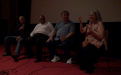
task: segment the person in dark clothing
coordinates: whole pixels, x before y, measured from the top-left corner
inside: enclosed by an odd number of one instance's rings
[[[8,36],[4,38],[5,50],[6,53],[1,56],[7,56],[11,55],[14,60],[18,60],[16,59],[18,58],[20,54],[21,48],[24,42],[24,38],[28,37],[30,32],[29,33],[29,28],[28,28],[26,24],[25,26],[25,20],[24,16],[20,16],[19,19],[19,20],[21,24],[18,24],[16,28],[15,29],[15,35],[13,36]],[[16,43],[17,41],[17,46],[15,52],[14,56],[13,54],[12,56],[11,53],[10,47],[11,43]]]

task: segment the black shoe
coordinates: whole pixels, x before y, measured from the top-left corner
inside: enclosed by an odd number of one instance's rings
[[[33,62],[36,63],[42,61],[39,59],[37,59]]]
[[[91,71],[86,70],[85,73],[91,74],[95,71],[93,70],[89,70]]]
[[[10,56],[12,54],[10,53],[6,53],[1,56]]]
[[[93,73],[95,68],[93,67],[89,69],[86,69],[85,73],[89,73],[89,74]]]
[[[26,56],[24,57],[22,58],[24,59],[33,58],[33,56]]]
[[[79,66],[80,70],[84,70],[87,69],[83,66]]]
[[[80,70],[85,70],[85,68],[84,67],[80,67]]]
[[[16,59],[20,57],[17,55],[11,55],[11,57],[15,60],[13,61],[17,61],[18,60]]]

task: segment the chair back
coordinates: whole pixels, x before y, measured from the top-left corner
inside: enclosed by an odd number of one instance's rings
[[[104,40],[105,50],[108,50],[107,42],[108,38],[108,30],[104,30],[104,36],[105,42]]]

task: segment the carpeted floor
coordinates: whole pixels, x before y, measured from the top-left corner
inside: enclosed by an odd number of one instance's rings
[[[41,62],[35,63],[34,62],[35,58],[27,59],[21,59],[25,56],[23,55],[21,55],[18,62],[14,62],[14,60],[10,57],[12,56],[4,56],[3,58],[2,54],[6,53],[4,51],[4,45],[2,45],[4,44],[0,45],[0,73],[1,71],[8,72],[8,75],[89,75],[91,74],[86,74],[84,70],[79,70],[78,66],[74,63],[76,62],[75,60],[75,56],[73,56],[74,60],[73,58],[73,64],[70,65],[65,63],[64,59],[60,61],[56,62],[55,63],[51,62],[50,61],[48,57],[49,57],[49,54],[43,55],[43,58]],[[121,60],[112,58],[109,58],[109,61],[110,71],[109,73],[106,57],[99,57],[101,58],[97,61],[99,62],[95,64],[96,69],[95,70],[93,74],[90,75],[121,75]],[[6,75],[4,74],[0,74],[1,75]],[[74,55],[74,53],[71,54]],[[14,52],[13,50],[12,52]]]

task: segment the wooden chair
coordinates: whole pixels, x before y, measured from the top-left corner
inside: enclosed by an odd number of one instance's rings
[[[104,43],[105,49],[104,47],[102,51],[102,49],[100,50],[102,55],[104,52],[104,56],[106,56],[106,58],[108,66],[108,71],[110,72],[109,62],[108,57],[109,56],[108,51],[107,41],[108,39],[108,30],[105,30],[104,33],[104,39],[105,39]]]
[[[107,41],[108,39],[108,30],[105,30],[104,33],[105,43],[104,41],[105,46],[106,56],[108,65],[108,69],[110,73],[109,61],[108,58],[109,55],[107,51],[108,51]]]

